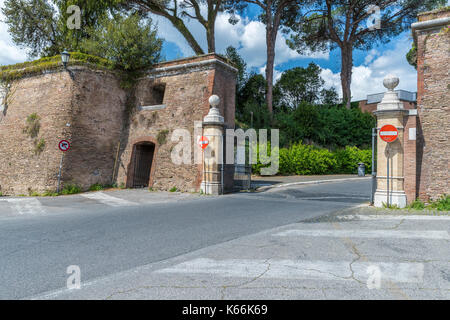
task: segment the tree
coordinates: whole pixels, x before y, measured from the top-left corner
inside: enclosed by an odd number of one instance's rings
[[[275,108],[288,109],[294,110],[299,106],[301,102],[306,102],[310,104],[316,104],[321,103],[332,104],[337,94],[334,88],[330,89],[326,89],[323,87],[325,83],[323,79],[320,76],[321,69],[316,63],[310,63],[307,68],[297,67],[285,71],[277,82],[274,88],[274,104]]]
[[[337,47],[341,50],[341,74],[342,95],[347,107],[350,108],[351,96],[351,82],[353,62],[353,49],[369,50],[376,42],[385,42],[409,28],[419,12],[430,9],[443,4],[447,0],[322,0],[317,2],[307,11],[299,12],[295,23],[289,25],[295,33],[291,37],[288,43],[291,48],[295,49],[300,53],[304,53],[306,49],[319,50],[328,50]],[[379,17],[373,16],[377,11],[377,6],[380,10]]]
[[[197,56],[205,53],[184,22],[183,18],[188,18],[196,20],[202,25],[205,30],[208,47],[208,52],[215,52],[215,23],[218,13],[229,8],[233,0],[127,0],[126,4],[128,8],[132,8],[142,13],[150,13],[161,16],[169,20],[176,29],[180,32]],[[206,18],[202,14],[202,5],[206,5]]]
[[[157,29],[152,23],[152,19],[147,19],[141,22],[141,18],[138,14],[133,14],[127,17],[121,14],[116,14],[111,18],[106,16],[101,19],[96,27],[90,27],[87,31],[90,37],[83,39],[81,45],[82,49],[87,53],[105,58],[113,62],[117,68],[127,71],[139,71],[149,67],[160,60],[160,53],[162,48],[163,40],[157,37]]]
[[[40,56],[49,56],[58,54],[65,49],[78,50],[80,40],[88,36],[85,31],[91,26],[95,26],[97,21],[116,5],[120,0],[38,0],[6,0],[2,9],[8,29],[14,43],[20,47],[30,49],[29,54],[31,57]],[[70,30],[67,26],[67,20],[68,16],[67,9],[70,5],[78,5],[82,9],[82,24],[81,29]]]
[[[5,17],[5,22],[8,26],[8,31],[14,43],[20,47],[30,49],[29,55],[34,56],[52,54],[60,48],[63,41],[61,33],[54,18],[57,13],[53,6],[48,1],[40,0],[5,0],[2,12]]]
[[[238,5],[244,3],[256,4],[262,9],[262,13],[260,16],[260,20],[266,25],[266,56],[267,54],[266,75],[267,84],[266,95],[266,102],[268,110],[271,115],[273,114],[273,78],[275,55],[275,49],[277,34],[286,21],[290,20],[292,16],[296,15],[300,8],[300,4],[305,1],[295,0],[242,0],[234,2]],[[239,8],[235,8],[234,11],[242,11],[243,5]]]
[[[247,65],[246,63],[233,46],[230,46],[226,48],[225,53],[225,57],[236,67],[238,71],[237,76],[237,85],[236,83],[237,88],[236,93],[238,93],[242,88],[246,81],[247,77],[247,73],[246,71]]]

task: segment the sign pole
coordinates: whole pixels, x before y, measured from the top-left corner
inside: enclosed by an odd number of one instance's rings
[[[60,187],[62,171],[62,168],[64,156],[64,152],[63,151],[61,158],[59,169],[58,179],[57,192],[58,194],[60,191]]]
[[[64,153],[67,152],[70,148],[70,142],[66,140],[61,140],[58,144],[59,149],[63,152],[62,153],[59,170],[58,178],[57,193],[61,192],[60,191],[60,188],[62,172],[62,168],[64,156]]]
[[[389,165],[390,145],[388,142],[387,147],[387,205],[388,209],[390,207],[389,200],[389,189],[390,181],[389,176],[390,178]]]

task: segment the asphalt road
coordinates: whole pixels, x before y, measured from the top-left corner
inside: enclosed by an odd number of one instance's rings
[[[66,197],[30,199],[0,199],[0,299],[10,299],[25,298],[66,287],[67,276],[66,271],[69,265],[78,265],[82,271],[83,282],[140,266],[162,261],[203,248],[259,232],[309,219],[367,202],[370,194],[370,179],[357,181],[339,182],[283,188],[275,188],[262,193],[243,193],[216,197],[192,195],[170,195],[153,193],[141,190],[124,190]]]

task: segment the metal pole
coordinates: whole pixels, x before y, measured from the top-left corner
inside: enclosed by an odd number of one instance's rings
[[[64,158],[64,153],[62,153],[60,164],[58,178],[57,193],[61,192],[60,191],[60,187],[62,171],[63,160]]]
[[[389,152],[390,154],[389,146],[390,146],[388,142],[387,147],[387,205],[388,209],[390,207],[389,200],[389,175],[390,177],[389,168]]]
[[[376,181],[375,162],[375,144],[376,140],[375,139],[377,136],[377,128],[372,128],[372,184],[371,197],[370,202],[372,206],[374,203],[374,196],[376,188],[375,185],[376,185]]]

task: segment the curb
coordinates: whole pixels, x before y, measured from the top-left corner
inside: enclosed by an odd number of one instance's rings
[[[280,188],[298,185],[318,184],[334,182],[350,181],[359,180],[368,180],[373,178],[371,177],[358,177],[356,178],[349,178],[333,179],[319,180],[309,181],[297,182],[281,184],[278,184],[270,186],[265,186],[257,187],[256,190],[259,191],[263,191],[268,190],[274,188]]]

